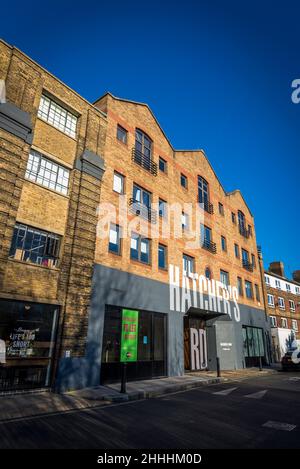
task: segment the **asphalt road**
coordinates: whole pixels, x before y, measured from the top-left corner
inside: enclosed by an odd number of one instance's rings
[[[195,390],[172,394],[160,398],[126,403],[87,410],[42,417],[29,418],[0,424],[0,448],[87,448],[104,449],[142,448],[147,449],[160,448],[175,449],[188,448],[194,449],[217,448],[300,448],[300,373],[289,372],[222,384],[207,386]]]

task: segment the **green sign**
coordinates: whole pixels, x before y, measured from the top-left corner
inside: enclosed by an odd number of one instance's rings
[[[138,311],[134,310],[122,309],[122,321],[121,344],[121,353],[120,362],[132,362],[137,361],[137,352],[138,330]]]

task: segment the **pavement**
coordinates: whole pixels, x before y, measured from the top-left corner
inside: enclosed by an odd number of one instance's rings
[[[265,369],[261,372],[256,368],[231,371],[222,371],[222,375],[219,379],[214,372],[191,372],[179,377],[171,377],[149,380],[139,381],[135,381],[127,383],[126,394],[120,393],[120,385],[119,383],[108,386],[99,386],[61,394],[49,392],[27,393],[4,395],[0,396],[0,423],[19,419],[57,414],[105,406],[115,403],[144,399],[154,398],[171,393],[189,390],[213,384],[235,380],[244,380],[252,377],[269,375],[277,372],[271,369]]]
[[[108,451],[114,448],[121,450],[126,448],[149,449],[154,448],[167,449],[258,448],[300,448],[300,373],[294,372],[261,374],[250,372],[246,378],[239,376],[232,380],[224,380],[218,383],[207,384],[187,390],[170,393],[149,399],[132,400],[65,412],[61,412],[0,422],[0,448],[61,448],[104,449]]]

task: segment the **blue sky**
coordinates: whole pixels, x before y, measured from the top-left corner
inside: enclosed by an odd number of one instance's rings
[[[1,6],[1,36],[9,43],[18,47],[86,98],[93,101],[107,91],[121,97],[148,103],[171,141],[175,148],[203,148],[226,190],[240,189],[254,214],[258,242],[263,248],[265,267],[272,260],[284,260],[287,275],[300,267],[299,237],[300,227],[299,204],[300,105],[291,102],[291,82],[300,76],[299,25],[300,19],[300,4],[295,1],[273,2],[267,0],[238,2],[230,0],[198,1],[187,0],[180,2],[165,0],[147,2],[123,1],[104,2],[87,0],[77,4],[73,1],[11,1]]]

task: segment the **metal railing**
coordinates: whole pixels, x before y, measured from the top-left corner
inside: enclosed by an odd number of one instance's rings
[[[248,238],[250,237],[250,231],[243,226],[244,225],[239,224],[239,232],[243,237]]]
[[[247,270],[251,272],[253,272],[254,269],[253,264],[248,261],[249,260],[242,259],[242,266]]]
[[[145,219],[152,223],[156,223],[157,219],[157,215],[156,211],[155,211],[149,207],[137,201],[133,198],[130,198],[129,201],[130,212],[136,214],[134,215],[140,216]]]
[[[207,213],[212,214],[214,213],[214,209],[213,204],[208,201],[203,201],[205,202],[199,202],[200,207],[204,209]]]
[[[216,243],[206,238],[205,238],[201,240],[201,247],[215,254],[217,252]]]
[[[152,175],[157,176],[157,165],[156,163],[152,161],[151,157],[149,157],[145,155],[134,147],[132,149],[132,161],[133,161],[151,173]]]

